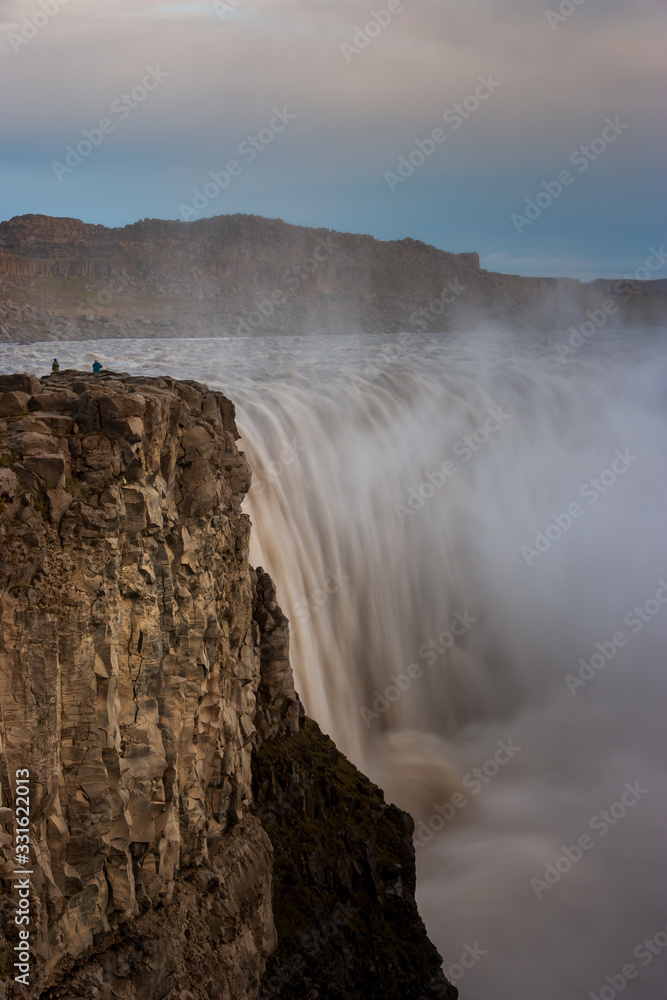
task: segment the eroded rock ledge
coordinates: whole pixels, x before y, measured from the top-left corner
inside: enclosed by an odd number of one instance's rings
[[[451,997],[414,905],[414,855],[405,849],[406,816],[386,807],[379,792],[359,774],[353,830],[330,844],[330,824],[344,829],[350,818],[349,802],[335,790],[343,758],[304,722],[289,666],[287,625],[268,575],[248,562],[250,523],[240,506],[250,481],[249,467],[238,449],[233,404],[198,383],[123,375],[62,372],[39,380],[33,375],[0,376],[0,997],[95,997],[101,1000],[252,1000],[256,997],[397,997],[383,977],[398,977],[403,997]],[[12,893],[14,772],[29,767],[31,791],[33,960],[30,989],[13,985],[14,909]],[[370,919],[374,934],[349,939],[343,965],[323,961],[326,947],[307,951],[298,979],[280,973],[293,962],[292,928],[331,920],[331,893],[338,891],[341,904]],[[285,824],[308,827],[310,842],[285,836]],[[285,872],[291,867],[299,881],[287,889]],[[313,782],[306,766],[309,754],[319,777]],[[358,773],[345,761],[345,782]],[[394,955],[401,935],[410,943]],[[265,962],[280,944],[268,973]]]

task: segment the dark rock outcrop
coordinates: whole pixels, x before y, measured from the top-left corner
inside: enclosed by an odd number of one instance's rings
[[[268,976],[290,969],[297,935],[333,920],[334,897],[364,933],[362,942],[348,944],[349,964],[314,959],[281,997],[445,997],[449,994],[414,902],[414,856],[403,840],[411,824],[304,719],[289,665],[288,628],[268,576],[248,563],[250,521],[240,506],[251,479],[247,461],[237,448],[233,405],[197,382],[63,372],[39,380],[31,375],[0,376],[0,1000],[13,996],[150,1000],[255,1000],[270,955],[280,942]],[[11,983],[18,933],[13,872],[17,865],[16,778],[23,767],[30,773],[30,986]]]
[[[496,328],[553,330],[584,322],[586,309],[598,310],[610,298],[618,308],[605,318],[605,326],[664,324],[667,316],[667,281],[595,281],[585,285],[574,279],[529,278],[483,271],[476,253],[451,254],[411,239],[383,243],[369,236],[306,228],[252,216],[223,216],[191,222],[146,220],[118,229],[29,214],[0,223],[0,340],[20,342],[108,337],[223,336],[265,334],[449,331],[487,323]]]
[[[315,997],[330,1000],[455,1000],[459,993],[440,972],[441,959],[434,947],[423,944],[425,931],[415,903],[415,859],[411,836],[414,826],[410,816],[384,801],[381,791],[362,775],[309,719],[298,735],[275,738],[263,744],[252,758],[257,813],[272,842],[274,853],[274,912],[279,946],[268,962],[259,1000],[310,1000]]]

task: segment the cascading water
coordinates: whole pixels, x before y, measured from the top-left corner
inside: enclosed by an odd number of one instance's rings
[[[416,818],[420,909],[464,1000],[559,1000],[581,998],[659,1000],[665,975],[667,906],[658,886],[665,866],[661,809],[665,800],[663,711],[667,584],[664,507],[667,478],[667,358],[658,335],[635,333],[596,355],[590,347],[564,365],[544,338],[299,338],[293,340],[128,342],[59,345],[71,366],[87,367],[95,353],[111,368],[200,379],[232,396],[256,481],[247,502],[254,524],[253,559],[270,570],[291,623],[293,665],[305,707],[351,758]],[[50,345],[2,348],[0,368],[45,368]]]

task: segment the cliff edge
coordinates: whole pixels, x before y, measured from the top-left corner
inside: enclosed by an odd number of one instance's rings
[[[63,372],[40,379],[28,374],[0,376],[0,1000],[13,996],[149,1000],[252,1000],[256,998],[448,998],[458,994],[445,980],[414,903],[414,853],[405,847],[412,820],[391,806],[303,716],[289,666],[288,627],[267,574],[248,565],[250,520],[240,507],[251,477],[244,455],[238,451],[233,404],[197,382]],[[331,920],[343,921],[344,958],[329,962]],[[21,819],[21,802],[28,798],[29,824]]]
[[[147,219],[121,228],[108,228],[71,219],[28,214],[0,223],[0,341],[19,342],[159,337],[219,337],[264,335],[441,332],[491,327],[515,330],[555,330],[590,320],[585,310],[599,311],[605,302],[610,303],[604,327],[659,326],[667,323],[667,281],[661,277],[665,263],[664,247],[652,252],[650,268],[640,268],[630,280],[598,280],[585,285],[575,279],[528,277],[483,271],[477,253],[449,253],[413,239],[381,241],[367,235],[289,225],[281,220],[245,215],[220,216],[189,222]]]

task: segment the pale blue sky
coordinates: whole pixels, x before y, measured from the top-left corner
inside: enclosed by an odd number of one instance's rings
[[[155,3],[150,0],[71,0],[59,10],[59,1],[9,0],[0,9],[0,86],[5,97],[0,132],[0,219],[33,211],[120,226],[144,217],[182,218],[196,191],[233,159],[241,165],[225,189],[207,200],[200,215],[242,212],[391,239],[410,236],[451,251],[478,250],[487,268],[527,274],[568,274],[583,278],[630,273],[667,240],[665,204],[665,51],[667,10],[663,0],[586,0],[577,6],[569,0],[407,0],[377,28],[371,11],[386,11],[389,0],[234,0],[230,3]],[[239,146],[274,121],[274,108],[297,116],[251,158],[239,154]],[[79,165],[63,171],[67,147],[76,146],[107,117],[109,130]],[[123,107],[123,95],[142,85],[148,66],[167,75],[156,87]],[[573,177],[556,199],[544,192],[564,169]],[[585,171],[571,162],[572,153],[595,140]],[[529,224],[516,222],[540,191],[540,210]],[[402,183],[395,178],[409,156],[417,167]],[[606,118],[624,127],[612,139]],[[574,13],[555,19],[559,6]],[[371,24],[365,39],[355,28]],[[467,100],[464,118],[454,109]]]

